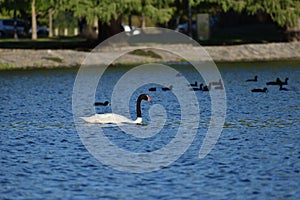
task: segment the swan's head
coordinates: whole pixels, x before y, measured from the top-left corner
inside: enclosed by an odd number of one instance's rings
[[[152,100],[150,96],[146,94],[141,94],[138,99],[145,100],[147,100],[149,102],[153,101]]]
[[[153,101],[152,100],[148,94],[147,96],[147,101],[149,102]]]

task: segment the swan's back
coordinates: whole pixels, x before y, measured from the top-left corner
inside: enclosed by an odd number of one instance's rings
[[[113,113],[107,113],[105,114],[96,114],[92,116],[88,117],[80,117],[84,120],[89,123],[100,124],[104,124],[113,123],[117,124],[122,123],[135,123],[135,121],[133,121],[124,116]]]

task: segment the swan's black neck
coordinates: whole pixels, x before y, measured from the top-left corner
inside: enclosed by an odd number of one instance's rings
[[[146,100],[151,101],[150,97],[149,96],[145,94],[141,94],[138,98],[136,104],[136,108],[137,118],[141,118],[142,117],[141,110],[141,102],[142,100]]]
[[[142,99],[140,98],[138,98],[136,106],[137,117],[142,117],[141,110],[141,103]]]
[[[141,101],[142,101],[144,97],[141,95],[140,95],[137,100],[136,107],[137,118],[140,117],[142,117],[141,110]]]

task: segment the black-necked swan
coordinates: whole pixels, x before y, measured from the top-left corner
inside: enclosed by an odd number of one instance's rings
[[[110,123],[117,124],[125,123],[140,124],[142,123],[141,104],[142,99],[143,100],[148,100],[146,101],[151,102],[151,97],[146,94],[140,94],[136,102],[136,107],[137,119],[133,121],[133,120],[127,118],[127,117],[117,114],[113,113],[97,114],[94,115],[89,117],[81,117],[83,120],[89,123],[91,123],[98,124],[96,123],[102,124],[106,124]]]
[[[257,82],[258,81],[257,77],[258,79],[258,76],[255,76],[254,79],[249,79],[245,81],[248,82]]]
[[[266,87],[262,89],[253,89],[250,91],[255,92],[267,92],[268,90]]]
[[[94,106],[108,106],[109,105],[109,101],[104,101],[106,102],[96,102],[95,101]]]

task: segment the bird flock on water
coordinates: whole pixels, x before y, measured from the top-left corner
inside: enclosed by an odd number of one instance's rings
[[[282,91],[287,91],[290,89],[285,88],[284,85],[288,85],[288,80],[290,79],[286,78],[283,82],[280,78],[278,78],[274,81],[270,81],[265,84],[269,86],[272,85],[279,86],[279,90]],[[268,88],[266,87],[262,88],[255,88],[250,91],[253,92],[264,92],[262,93],[268,92]],[[255,76],[254,79],[249,79],[245,81],[247,82],[257,82],[258,80],[258,76]]]
[[[192,86],[191,90],[196,91],[202,91],[204,92],[209,91],[213,88],[212,87],[217,90],[220,89],[220,90],[224,89],[223,83],[221,79],[218,79],[220,80],[215,82],[211,82],[207,85],[202,84],[204,83],[197,84],[199,83],[196,80],[195,82],[190,84],[191,88]],[[279,90],[282,91],[289,91],[289,89],[283,86],[288,85],[288,80],[290,79],[286,78],[283,82],[280,78],[278,78],[274,81],[265,82],[267,86],[279,86]],[[262,87],[264,88],[255,88],[251,90],[251,92],[258,93],[264,93],[268,92],[268,88],[266,87]],[[103,102],[96,102],[95,101],[94,106],[107,106],[111,103],[107,101]],[[160,89],[163,91],[169,91],[173,89],[173,85],[168,86],[170,87],[161,87]],[[246,82],[258,82],[258,76],[253,76],[255,77],[251,79],[247,79]],[[148,89],[150,92],[154,92],[158,90],[158,88],[156,87],[152,87]]]

